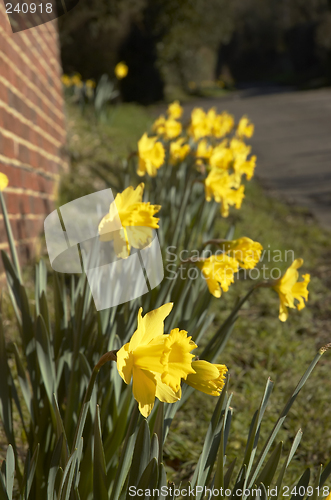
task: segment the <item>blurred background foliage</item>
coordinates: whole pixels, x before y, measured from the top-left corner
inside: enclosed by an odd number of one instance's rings
[[[123,100],[148,104],[161,100],[172,86],[177,86],[187,92],[193,92],[211,81],[221,81],[223,86],[243,86],[258,82],[284,84],[308,88],[321,86],[329,83],[331,79],[331,0],[233,0],[229,2],[222,0],[112,0],[80,0],[77,7],[59,20],[60,27],[63,68],[65,73],[80,72],[84,78],[99,78],[105,73],[113,77],[115,64],[123,59],[129,67],[129,76],[120,82]]]

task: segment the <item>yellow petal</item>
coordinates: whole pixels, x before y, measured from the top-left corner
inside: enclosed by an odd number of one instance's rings
[[[126,343],[117,353],[117,368],[120,375],[126,384],[129,384],[131,380],[133,367],[133,357],[129,352],[129,343]]]
[[[163,335],[164,331],[164,322],[165,318],[169,315],[173,307],[173,303],[168,303],[163,305],[157,309],[149,312],[142,318],[142,308],[139,309],[138,316],[138,326],[130,341],[130,349],[131,351],[135,350],[138,346],[142,345],[146,345],[159,335]]]
[[[181,388],[176,392],[175,392],[167,385],[162,382],[161,378],[161,374],[157,373],[156,375],[155,373],[156,385],[156,397],[162,402],[169,403],[173,403],[177,401],[181,398]]]
[[[4,173],[0,172],[0,191],[3,191],[8,185],[8,178]]]
[[[192,367],[195,371],[195,374],[189,374],[185,382],[189,385],[200,391],[208,394],[214,396],[219,396],[220,393],[224,385],[225,380],[225,376],[227,372],[227,368],[225,365],[217,364],[213,364],[203,360],[192,361]]]
[[[132,389],[134,397],[139,404],[139,409],[141,414],[146,418],[147,418],[153,408],[155,400],[156,390],[156,383],[155,378],[153,374],[136,367],[133,367],[133,384]]]
[[[161,376],[162,381],[169,386],[176,392],[179,390],[181,379],[185,379],[189,373],[194,373],[191,364],[193,356],[190,352],[198,346],[191,340],[191,337],[187,337],[187,332],[177,328],[172,330],[165,340],[164,352],[160,362],[163,364],[164,370]]]

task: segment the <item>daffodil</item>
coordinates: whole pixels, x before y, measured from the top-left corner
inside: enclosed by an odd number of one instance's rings
[[[128,67],[125,62],[121,61],[123,62],[119,62],[115,67],[114,71],[117,79],[120,80],[126,77],[128,73]]]
[[[181,134],[182,130],[182,126],[180,122],[175,120],[175,119],[170,118],[164,122],[164,135],[166,139],[172,139],[177,137]]]
[[[213,134],[216,138],[220,138],[230,133],[234,126],[234,117],[226,112],[223,112],[223,113],[216,116],[213,123]]]
[[[225,171],[218,169],[212,169],[205,180],[205,195],[207,201],[211,201],[212,197],[214,198],[216,202],[221,203],[221,213],[223,217],[227,217],[229,213],[229,206],[235,206],[237,210],[240,208],[244,197],[244,186],[240,186],[237,190],[233,187],[237,187],[236,180],[233,175],[230,175]]]
[[[210,135],[211,131],[210,120],[207,120],[207,116],[203,109],[199,108],[194,108],[191,114],[191,122],[190,126],[188,130],[195,140],[197,140],[203,137]]]
[[[140,177],[148,173],[151,177],[155,177],[157,173],[157,169],[163,165],[165,156],[165,151],[163,145],[159,142],[157,142],[158,137],[148,137],[146,132],[139,141],[138,145],[139,163],[137,173]]]
[[[246,179],[249,181],[253,177],[256,165],[256,156],[254,155],[247,161],[243,161],[240,159],[236,159],[233,164],[234,172],[234,176],[236,180],[237,185],[239,186],[241,182],[242,175],[246,175]]]
[[[259,242],[256,242],[247,237],[243,237],[238,239],[226,242],[223,245],[223,250],[230,256],[237,260],[240,266],[245,269],[253,269],[257,263],[260,259],[263,248]]]
[[[284,323],[288,317],[288,308],[297,308],[299,311],[305,307],[305,300],[308,301],[308,291],[307,287],[310,281],[310,275],[308,274],[302,275],[303,281],[298,282],[299,276],[297,269],[303,265],[303,259],[299,258],[294,260],[283,276],[277,280],[273,287],[279,295],[280,300],[279,319]],[[295,305],[295,300],[299,302]]]
[[[192,362],[192,368],[194,369],[195,373],[188,375],[185,381],[185,383],[198,390],[207,394],[214,396],[219,396],[224,386],[225,381],[225,377],[228,370],[226,366],[221,364],[213,364],[208,362],[204,360],[197,360]]]
[[[82,78],[80,74],[78,73],[76,73],[71,79],[71,84],[79,88],[82,88],[83,86]]]
[[[171,311],[173,304],[168,303],[142,317],[142,307],[138,313],[138,326],[130,341],[117,352],[117,368],[120,375],[126,384],[132,383],[132,388],[134,397],[138,403],[141,414],[146,417],[150,414],[156,398],[163,402],[172,403],[178,400],[181,395],[181,379],[185,380],[190,373],[194,373],[192,366],[192,358],[195,356],[189,353],[197,347],[185,331],[177,329],[172,330],[168,335],[164,334],[164,321]]]
[[[169,117],[176,120],[180,118],[182,118],[181,117],[183,113],[183,109],[180,105],[179,101],[177,100],[176,100],[168,106],[168,110],[167,110]]]
[[[233,161],[233,153],[231,149],[227,147],[227,141],[225,140],[213,149],[213,150],[209,160],[209,163],[212,168],[217,168],[225,170],[229,169]]]
[[[211,294],[217,298],[221,297],[221,290],[227,293],[230,284],[234,282],[234,275],[238,270],[239,266],[237,260],[225,254],[221,254],[217,255],[212,255],[211,257],[195,262],[195,265],[201,270]]]
[[[4,173],[0,172],[0,191],[4,191],[8,185],[9,181],[8,182],[8,178]]]
[[[109,212],[101,221],[98,228],[100,241],[113,241],[114,245],[114,250],[118,257],[127,258],[130,254],[131,246],[137,249],[143,248],[151,242],[152,238],[152,229],[159,228],[158,223],[159,219],[153,216],[162,208],[158,205],[152,205],[148,202],[142,202],[142,198],[144,189],[144,183],[142,183],[135,189],[131,186],[125,189],[122,193],[118,193],[114,200],[110,206]],[[118,217],[122,226],[119,230],[119,224]]]
[[[87,79],[85,83],[86,87],[91,89],[95,88],[96,84],[94,80],[90,79]]]
[[[170,164],[175,165],[179,162],[183,161],[189,153],[190,152],[190,148],[189,144],[185,144],[185,140],[184,138],[180,138],[175,141],[170,142]]]
[[[209,160],[213,153],[213,149],[212,145],[208,143],[207,139],[203,139],[199,141],[198,146],[196,152],[197,164],[200,164],[199,165],[203,163],[203,160]]]
[[[165,125],[166,119],[164,115],[160,115],[155,121],[152,126],[152,130],[159,135],[161,135],[162,136],[165,132]]]
[[[61,76],[61,80],[63,84],[67,87],[70,87],[72,84],[72,80],[68,75],[64,74]]]
[[[246,160],[251,151],[251,146],[247,145],[244,141],[235,137],[231,139],[229,146],[233,154],[234,159],[236,159],[244,161]]]
[[[244,137],[244,136],[249,138],[253,136],[254,130],[254,124],[252,124],[246,116],[245,116],[240,119],[236,132],[236,133],[238,137]]]

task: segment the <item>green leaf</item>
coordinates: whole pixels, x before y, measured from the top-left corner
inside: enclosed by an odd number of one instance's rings
[[[295,489],[294,493],[292,495],[290,500],[302,500],[306,493],[310,478],[310,470],[311,469],[307,468],[294,488],[292,488],[291,493]]]
[[[309,499],[314,500],[318,500],[319,496],[319,490],[321,478],[322,470],[322,465],[320,465],[317,472],[315,480],[313,486],[313,494],[307,497],[307,500]]]
[[[224,489],[228,489],[232,476],[237,459],[237,456],[230,464],[224,477]]]
[[[3,329],[2,317],[0,314],[0,379],[3,383],[0,383],[0,415],[1,419],[8,442],[15,446],[15,440],[13,432],[12,409],[12,396],[10,386],[11,388],[11,380],[7,357],[4,334]]]
[[[4,477],[1,471],[0,472],[0,500],[9,500],[9,498],[6,490],[6,486],[5,482]],[[2,462],[5,463],[5,462],[6,461]]]
[[[155,434],[153,434],[151,442],[150,457],[150,461],[153,457],[154,458],[159,461],[159,443],[158,436]]]
[[[17,372],[17,376],[20,386],[25,403],[29,411],[30,416],[31,420],[35,423],[36,408],[36,404],[31,391],[30,385],[27,379],[25,369],[24,371],[23,363],[20,356],[16,343],[13,343],[12,345],[15,358]]]
[[[10,250],[14,266],[18,277],[20,282],[22,282],[20,266],[15,244],[10,222],[7,211],[5,200],[2,191],[0,191],[0,203],[3,214],[3,218],[8,240]]]
[[[141,489],[144,491],[148,490],[152,490],[157,487],[158,479],[158,464],[157,459],[153,458],[148,464],[144,470],[137,486],[137,490]],[[143,498],[146,500],[150,500],[150,495],[145,495]],[[130,498],[130,494],[129,496],[126,498]]]
[[[7,449],[6,460],[6,484],[7,492],[9,499],[10,500],[12,500],[13,488],[14,484],[15,468],[15,458],[12,446],[10,444]]]
[[[227,418],[227,414],[229,407],[232,395],[228,398],[227,391],[229,376],[227,378],[221,394],[219,397],[208,428],[204,443],[203,449],[201,454],[192,479],[192,486],[200,486],[204,487],[208,481],[216,459],[221,437],[221,431],[223,424],[223,420]],[[202,498],[198,494],[198,498]]]
[[[98,404],[97,406],[96,416],[94,424],[94,448],[93,471],[93,490],[94,498],[100,500],[108,500],[107,482],[106,475],[106,468],[104,452],[103,448],[102,439],[100,419],[100,410]]]
[[[61,456],[63,453],[63,448],[65,448],[64,436],[65,435],[61,434],[57,442],[53,452],[51,461],[49,469],[47,484],[47,499],[52,500],[57,497],[57,493],[55,487],[56,479],[58,472],[61,468],[60,466],[61,460]]]
[[[272,481],[278,466],[281,455],[283,442],[279,442],[266,464],[263,468],[259,475],[257,479],[257,483],[263,483],[267,489],[269,487]]]
[[[53,355],[49,337],[45,323],[43,317],[39,315],[36,321],[36,350],[41,373],[43,381],[50,404],[52,408],[53,393],[55,393],[55,378],[56,380]]]
[[[281,491],[283,479],[285,472],[293,457],[301,440],[302,436],[302,432],[300,428],[295,437],[290,450],[286,459],[282,467],[280,472],[275,486],[276,490],[276,495],[274,499],[274,500],[278,500],[277,499]]]
[[[24,494],[24,498],[28,499],[29,497],[37,465],[38,458],[39,454],[40,445],[38,444],[32,457],[30,461],[30,453],[29,451],[25,462],[25,466],[23,484],[25,488]]]
[[[244,486],[246,482],[247,471],[247,467],[245,463],[240,470],[235,485],[234,485],[231,497],[233,499],[238,498],[242,498],[243,494],[242,493]]]
[[[6,277],[9,293],[15,314],[18,325],[21,331],[22,325],[22,320],[20,314],[21,305],[20,302],[20,280],[14,267],[7,254],[1,249],[1,254],[4,267],[6,275]]]
[[[122,490],[125,479],[127,476],[131,463],[137,434],[138,430],[137,424],[140,416],[137,403],[135,405],[134,410],[132,414],[128,430],[126,436],[123,448],[121,453],[117,470],[111,494],[110,500],[117,500]]]
[[[138,431],[133,454],[130,468],[129,481],[129,486],[137,486],[143,472],[147,466],[150,460],[150,432],[149,427],[146,420],[144,419],[141,424]],[[126,497],[129,500],[129,496]]]
[[[55,415],[56,421],[56,432],[58,440],[62,437],[63,438],[62,442],[61,455],[61,461],[57,463],[60,467],[60,464],[63,468],[67,462],[69,454],[69,447],[63,422],[58,406],[57,400],[55,394],[53,394],[53,407]]]
[[[153,431],[157,437],[158,439],[159,458],[159,462],[162,462],[163,458],[163,443],[164,421],[164,403],[160,402],[158,405]]]

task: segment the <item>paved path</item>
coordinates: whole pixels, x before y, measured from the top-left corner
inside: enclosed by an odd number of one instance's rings
[[[331,229],[331,88],[313,91],[301,92],[290,92],[249,97],[243,93],[238,93],[233,96],[215,100],[204,100],[193,104],[207,109],[212,106],[216,106],[219,111],[226,110],[235,115],[237,120],[245,113],[255,123],[255,133],[250,142],[253,147],[253,153],[257,155],[256,175],[272,193],[311,210],[323,226]],[[192,104],[186,104],[188,109]]]

